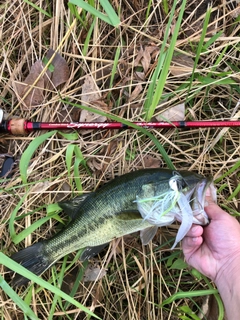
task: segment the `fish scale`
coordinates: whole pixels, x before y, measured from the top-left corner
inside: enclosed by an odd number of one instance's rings
[[[141,239],[143,244],[147,244],[154,236],[157,230],[156,226],[144,219],[138,210],[136,200],[142,193],[152,189],[153,184],[160,195],[168,190],[169,186],[169,180],[177,173],[167,169],[144,169],[129,173],[114,179],[88,195],[85,194],[67,202],[59,203],[60,207],[73,219],[65,228],[50,239],[39,242],[18,252],[12,256],[12,258],[34,273],[40,275],[58,260],[67,254],[78,250],[83,249],[81,260],[85,260],[90,258],[100,252],[108,242],[114,239],[137,231],[141,231]],[[200,205],[204,206],[204,190],[211,184],[211,180],[195,173],[187,171],[178,171],[184,182],[183,194],[193,196],[190,206],[194,207],[200,198]],[[174,210],[167,213],[166,217],[164,222],[159,221],[159,226],[168,225],[172,223],[176,218],[176,210],[179,216],[181,216],[181,211],[176,209],[177,203]],[[13,280],[13,285],[18,286],[24,284],[29,280],[17,274]],[[200,215],[202,219],[201,224],[207,223],[207,219],[203,210]],[[198,186],[200,182],[205,186],[201,188],[201,195],[197,194]]]

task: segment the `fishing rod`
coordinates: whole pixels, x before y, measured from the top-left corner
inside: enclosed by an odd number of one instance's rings
[[[23,119],[15,118],[7,120],[3,120],[3,113],[0,108],[0,133],[9,133],[15,135],[23,135],[34,131],[43,130],[67,130],[71,129],[80,130],[90,130],[113,129],[132,129],[131,125],[127,125],[120,122],[64,122],[60,123],[56,122],[34,122]],[[206,121],[174,121],[168,122],[164,121],[152,122],[130,122],[133,124],[147,129],[154,128],[154,129],[161,128],[207,128],[232,127],[240,127],[240,120],[208,120]]]

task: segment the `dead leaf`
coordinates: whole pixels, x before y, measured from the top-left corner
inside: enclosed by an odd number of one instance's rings
[[[134,65],[137,66],[141,63],[141,64],[143,67],[145,75],[148,71],[149,70],[152,58],[152,54],[156,51],[159,51],[159,48],[156,46],[148,46],[142,47],[141,45],[141,47],[134,62]]]
[[[23,98],[26,93],[35,82],[38,77],[44,68],[42,62],[43,61],[37,60],[31,68],[29,75],[27,77],[23,83],[17,82],[15,82],[16,90],[20,98]],[[28,108],[31,106],[36,106],[42,103],[44,99],[44,97],[43,90],[45,86],[44,79],[42,76],[37,82],[30,92],[24,99],[22,102],[25,104],[26,108]]]
[[[95,172],[96,170],[98,171],[102,170],[103,164],[102,159],[94,158],[93,158],[89,160],[88,159],[87,164],[91,170],[91,171]]]
[[[190,73],[192,73],[194,65],[194,62],[192,58],[184,54],[180,54],[178,55],[173,57],[172,61],[172,65],[170,67],[170,71],[172,75],[177,76],[185,76]]]
[[[95,101],[101,100],[101,96],[100,91],[94,80],[91,75],[85,75],[85,80],[82,86],[82,90],[81,99],[83,105],[87,106],[91,105]],[[79,121],[82,122],[102,122],[106,121],[107,117],[98,115],[96,113],[90,112],[86,110],[82,110]]]
[[[137,80],[145,81],[146,79],[145,74],[146,73],[137,71],[134,73],[136,76]]]
[[[42,75],[36,83],[36,81],[42,72],[45,67],[45,63],[40,60],[36,61],[32,66],[29,74],[23,82],[15,82],[16,92],[20,98],[20,102],[24,104],[25,109],[39,105],[44,101],[44,89],[51,89],[55,88],[64,83],[69,79],[69,69],[65,60],[57,52],[51,63],[50,67],[45,74]],[[43,60],[47,63],[54,53],[54,50],[50,49]],[[23,96],[30,90],[29,94],[25,97]]]
[[[143,86],[141,84],[137,84],[132,92],[130,96],[129,101],[130,102],[134,101],[139,95],[143,89]]]
[[[30,193],[42,193],[48,189],[50,185],[51,184],[47,181],[43,182],[39,182],[34,185],[33,186],[30,191]]]
[[[66,83],[69,78],[70,73],[68,65],[65,59],[58,53],[56,53],[51,63],[54,69],[52,73],[49,69],[47,72],[47,73],[50,78],[51,79],[50,84],[52,87],[52,88],[57,87],[64,83]],[[50,60],[53,55],[54,55],[55,51],[51,49],[49,49],[46,55],[46,59],[49,60]]]
[[[159,168],[161,163],[162,162],[158,159],[152,156],[148,155],[146,155],[146,157],[145,155],[143,159],[144,167],[147,168]]]
[[[71,189],[70,185],[66,182],[64,182],[60,188],[57,192],[57,193],[54,199],[55,202],[59,202],[64,201],[62,200],[66,197],[66,193],[67,195],[71,190]]]
[[[179,104],[166,110],[160,114],[156,116],[156,119],[159,121],[180,121],[184,120],[185,116],[185,103],[180,103],[182,104]]]
[[[99,268],[101,267],[96,264],[92,264],[94,265],[89,265],[85,271],[85,273],[83,278],[83,282],[92,282],[98,280],[99,280],[105,276],[107,272],[106,273],[107,269]]]

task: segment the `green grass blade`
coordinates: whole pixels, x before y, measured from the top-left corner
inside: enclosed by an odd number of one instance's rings
[[[240,160],[238,161],[233,165],[231,169],[230,169],[220,177],[214,180],[215,183],[218,183],[224,179],[231,174],[237,171],[240,167]]]
[[[86,27],[86,19],[85,12],[83,12],[81,13],[83,17],[83,19],[80,15],[75,5],[70,3],[69,1],[68,3],[68,7],[70,11],[72,16],[71,19],[71,23],[74,16],[77,20],[79,20],[83,27]]]
[[[1,252],[0,253],[0,260],[2,264],[3,265],[9,269],[22,275],[23,276],[36,283],[40,286],[52,292],[52,293],[57,295],[69,302],[89,315],[97,319],[98,319],[102,320],[87,308],[78,302],[67,294],[60,290],[59,288],[55,287],[44,280],[40,277],[31,272],[11,259]],[[6,286],[6,282],[2,284],[3,286],[3,290],[5,290]],[[8,291],[8,286],[7,289]]]
[[[153,110],[152,103],[152,98],[156,89],[156,84],[158,81],[161,70],[166,56],[166,52],[160,52],[160,53],[156,69],[154,71],[153,75],[151,79],[151,82],[147,91],[146,100],[146,101],[144,104],[145,119],[148,121],[148,119],[151,119],[151,114],[153,114],[155,110],[155,107]]]
[[[213,294],[215,295],[214,296],[217,302],[218,306],[219,313],[218,314],[218,320],[224,320],[224,306],[221,298],[218,292]],[[208,286],[210,290],[215,288],[213,286],[207,277],[203,275],[201,275],[203,278],[205,282]]]
[[[90,5],[84,1],[80,0],[70,0],[69,2],[78,6],[89,12],[93,15],[104,21],[109,24],[111,24],[111,22],[109,18],[104,14],[100,12]]]
[[[219,74],[219,78],[215,79],[208,76],[202,76],[198,75],[197,78],[201,84],[205,85],[227,85],[236,84],[236,83],[233,78],[232,80],[230,77],[231,75],[228,76],[224,78],[220,78],[220,76]]]
[[[74,179],[76,186],[76,187],[78,191],[82,191],[82,186],[79,170],[79,166],[81,162],[81,160],[77,158],[76,157],[74,164]]]
[[[25,200],[28,194],[26,192],[23,197],[20,200],[17,205],[14,209],[10,217],[9,222],[9,230],[11,239],[14,239],[16,236],[16,234],[14,226],[15,219],[18,212],[21,207],[21,206]]]
[[[25,297],[24,300],[29,306],[30,304],[31,303],[34,289],[34,288],[33,284],[32,286],[31,284],[28,289]]]
[[[50,131],[36,138],[32,141],[22,155],[21,159],[20,160],[19,167],[21,178],[24,184],[28,183],[27,182],[27,172],[29,164],[30,161],[34,153],[40,145],[50,137],[54,135],[57,131]]]
[[[208,26],[211,14],[211,8],[209,8],[206,13],[206,14],[205,18],[201,35],[198,45],[196,54],[196,58],[195,59],[193,68],[192,73],[190,80],[188,93],[189,93],[192,87],[192,84],[195,74],[194,74],[199,60],[201,55],[205,38],[207,31]]]
[[[12,241],[15,243],[13,244],[17,244],[23,240],[28,236],[31,234],[42,225],[52,218],[56,215],[58,214],[56,213],[54,213],[52,214],[40,219],[33,223],[32,224],[17,235],[15,233],[12,237]]]
[[[181,315],[179,319],[190,320],[201,320],[192,310],[189,306],[184,306],[186,305],[179,307],[179,311],[180,311],[184,313],[184,314],[183,318]],[[186,317],[187,314],[190,317]]]
[[[72,297],[76,294],[79,286],[79,283],[82,281],[84,274],[89,262],[88,261],[84,261],[82,264],[82,268],[80,269],[76,278],[73,286],[71,291],[69,295]],[[69,306],[70,305],[69,302],[66,302],[64,305],[64,309],[66,310]],[[79,256],[80,258],[80,253]]]
[[[96,24],[96,19],[94,19],[88,31],[86,38],[84,42],[84,44],[82,52],[83,56],[86,56],[88,51],[90,41],[91,41],[92,34],[95,26]]]
[[[93,112],[102,116],[104,116],[114,121],[123,123],[124,124],[141,132],[145,135],[149,137],[155,145],[156,147],[159,151],[167,165],[169,169],[175,170],[175,168],[171,160],[163,147],[156,137],[147,130],[146,129],[135,124],[127,120],[112,114],[104,112],[100,110],[86,106],[81,105],[74,103],[68,101],[62,100],[63,103],[68,103],[68,104],[88,111]]]
[[[176,300],[186,298],[190,298],[195,297],[204,296],[212,294],[214,294],[218,293],[218,290],[216,289],[208,289],[206,290],[199,290],[184,292],[178,292],[174,294],[170,297],[163,301],[161,305],[159,305],[159,307],[163,307],[164,305],[169,304]]]
[[[34,312],[32,310],[27,303],[23,301],[19,295],[14,291],[2,277],[0,274],[0,286],[5,293],[23,312],[26,316],[33,320],[38,320],[38,318]],[[5,258],[10,259],[4,255],[5,254],[0,253],[0,255],[4,260]]]
[[[65,256],[62,263],[60,272],[56,278],[56,269],[54,266],[52,269],[52,275],[54,286],[60,288],[62,285],[65,272],[66,264],[68,257],[69,256]],[[62,307],[62,303],[61,298],[57,295],[55,295],[52,302],[50,311],[48,316],[48,320],[54,319],[54,315],[57,304],[58,302],[61,307]],[[66,318],[70,318],[66,315],[65,316]],[[64,311],[63,308],[62,308],[63,312]]]
[[[240,192],[240,184],[238,184],[238,185],[232,193],[227,199],[228,201],[232,201],[232,199],[236,197],[236,200]]]
[[[182,1],[181,7],[172,37],[169,47],[166,52],[165,57],[163,54],[166,49],[166,45],[171,26],[175,11],[177,3],[177,1],[175,0],[172,8],[165,34],[159,57],[160,61],[158,68],[150,86],[150,93],[148,93],[146,102],[144,106],[144,109],[146,113],[145,117],[147,121],[150,121],[153,115],[162,95],[165,84],[169,70],[176,43],[182,20],[186,4],[186,0]],[[155,83],[157,83],[156,89],[154,90],[155,87]],[[160,72],[159,76],[156,74]]]
[[[167,15],[169,11],[169,7],[168,0],[162,0],[162,6],[165,14]]]
[[[57,215],[53,217],[55,218],[54,219],[58,221],[62,224],[64,224],[64,221],[59,217],[58,213],[62,211],[62,210],[58,204],[59,203],[51,203],[46,206],[47,215],[52,215],[54,213]]]
[[[59,131],[58,133],[67,140],[72,141],[77,140],[78,138],[78,134],[77,132],[67,133]]]
[[[52,16],[47,12],[43,9],[32,2],[28,0],[24,0],[24,2],[28,4],[33,7],[33,8],[37,10],[43,14],[50,18],[52,18]]]
[[[220,37],[222,36],[223,32],[224,31],[221,31],[217,33],[213,36],[204,44],[202,48],[202,52],[208,51],[207,50],[209,47],[210,46]]]
[[[80,146],[75,145],[74,151],[76,156],[76,159],[78,159],[80,164],[86,169],[86,172],[87,170],[90,175],[89,169],[87,165],[87,163],[83,156],[83,155],[79,147]]]
[[[107,13],[111,13],[111,16],[104,14],[96,9],[94,7],[82,0],[70,0],[69,2],[78,6],[89,12],[93,15],[104,21],[109,24],[115,27],[116,27],[120,24],[120,20],[119,18],[110,4],[107,0],[102,0],[101,3],[103,7]]]
[[[115,54],[114,61],[111,74],[109,86],[111,88],[113,88],[113,84],[114,78],[116,74],[117,70],[117,66],[118,64],[121,51],[121,47],[119,46],[118,46]],[[110,91],[107,96],[108,101],[110,100],[111,92],[112,91]]]
[[[102,6],[107,14],[110,20],[112,25],[115,27],[119,25],[120,24],[120,20],[116,13],[111,5],[108,0],[100,0],[100,2]]]
[[[82,191],[82,187],[80,175],[79,171],[79,167],[80,165],[84,166],[84,167],[89,174],[90,174],[86,161],[84,158],[80,149],[77,145],[70,145],[67,147],[66,154],[66,163],[69,177],[70,181],[70,184],[72,184],[71,172],[72,162],[73,157],[74,159],[74,155],[75,153],[74,166],[73,164],[74,174],[74,180],[78,191]]]
[[[71,172],[72,160],[73,158],[75,145],[72,144],[68,145],[68,146],[66,150],[66,160],[65,160],[66,162],[68,174],[70,181],[71,186],[72,184]]]

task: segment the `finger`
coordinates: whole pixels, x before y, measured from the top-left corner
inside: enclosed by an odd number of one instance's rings
[[[201,245],[203,241],[202,235],[203,233],[203,229],[201,226],[197,225],[193,225],[187,234],[182,241],[182,244],[183,252],[186,257],[196,251]]]
[[[192,226],[186,235],[186,236],[191,237],[198,237],[202,235],[203,234],[203,230],[202,226],[193,224]]]
[[[186,236],[182,241],[182,246],[184,255],[187,257],[187,256],[192,254],[193,253],[202,245],[203,241],[203,240],[202,236],[192,237],[190,237]]]
[[[213,190],[210,188],[209,187],[206,191],[205,198],[205,211],[210,219],[214,220],[215,219],[219,219],[220,215],[228,215],[228,213],[221,209],[216,203],[214,198],[213,197]]]
[[[217,220],[229,215],[228,213],[223,210],[216,204],[212,202],[210,203],[209,203],[207,207],[204,208],[206,213],[211,220]]]
[[[216,190],[213,185],[210,185],[207,189],[205,194],[205,198],[204,205],[205,207],[212,203],[216,203],[217,202],[216,197]]]

